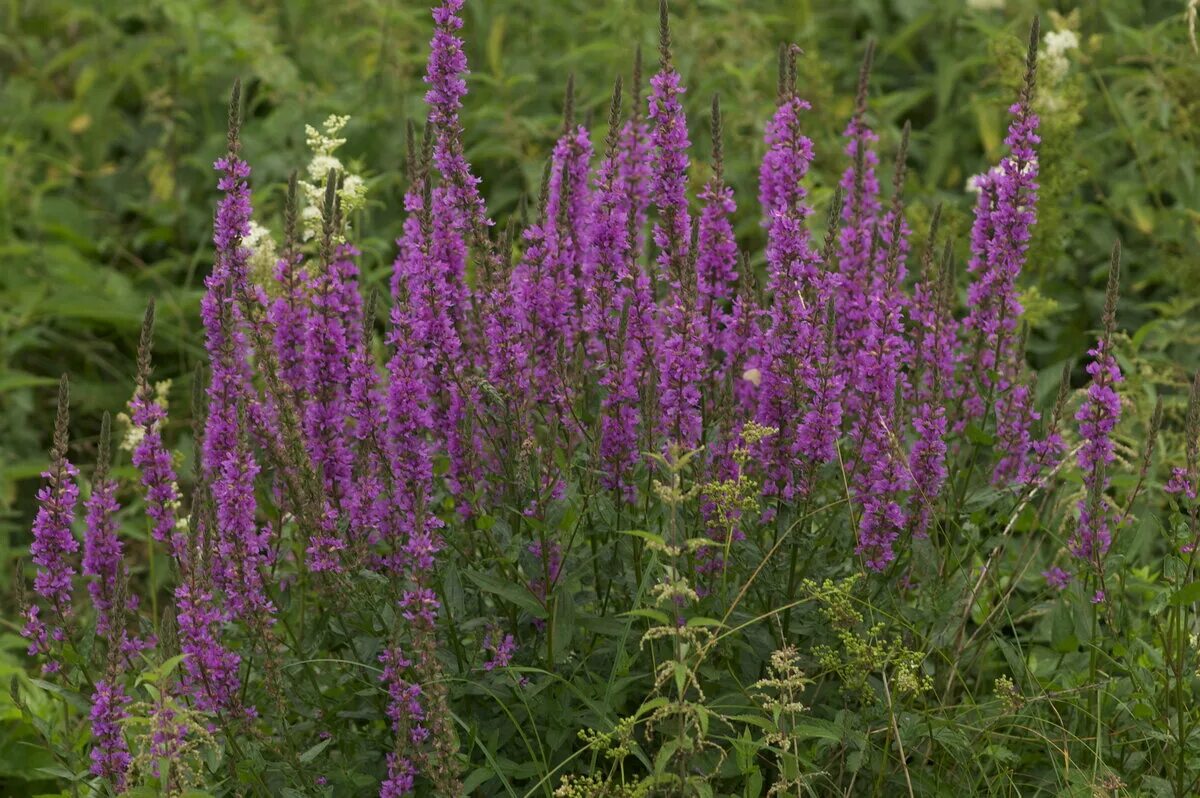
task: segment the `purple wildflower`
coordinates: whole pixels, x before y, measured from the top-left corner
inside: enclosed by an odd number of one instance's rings
[[[1110,349],[1109,342],[1101,340],[1089,353],[1093,359],[1086,369],[1093,378],[1086,397],[1076,416],[1084,442],[1077,455],[1077,462],[1084,475],[1084,483],[1090,497],[1079,501],[1080,517],[1077,540],[1073,546],[1074,553],[1083,559],[1094,560],[1106,552],[1111,541],[1111,530],[1106,508],[1101,494],[1109,482],[1106,475],[1107,468],[1115,459],[1114,446],[1111,435],[1121,416],[1121,406],[1115,387],[1123,378]]]
[[[656,341],[661,429],[669,443],[680,444],[686,451],[695,448],[701,440],[701,385],[705,363],[702,327],[697,305],[698,284],[691,251],[692,225],[686,189],[689,161],[687,152],[690,145],[681,98],[686,90],[671,60],[669,24],[664,2],[660,7],[660,68],[651,80],[652,91],[649,100],[649,117],[652,121],[651,138],[654,148],[651,170],[651,191],[659,217],[653,229],[653,240],[657,250],[658,280],[667,286],[668,295],[658,310]]]
[[[1061,591],[1067,588],[1072,580],[1072,574],[1057,566],[1055,566],[1041,573],[1050,587],[1057,591]]]
[[[1018,101],[1008,109],[1013,116],[1005,142],[1010,151],[997,168],[977,180],[979,195],[971,237],[971,258],[967,268],[976,278],[967,290],[968,313],[961,326],[969,344],[959,355],[961,362],[969,365],[973,378],[963,384],[963,405],[968,418],[979,419],[985,414],[986,397],[991,396],[996,424],[996,449],[1000,456],[993,477],[997,483],[1030,484],[1038,466],[1031,428],[1040,416],[1032,407],[1032,396],[1021,374],[1024,354],[1018,346],[1017,328],[1022,311],[1016,285],[1027,255],[1032,226],[1036,220],[1038,119],[1032,109],[1038,30],[1036,20],[1031,34],[1025,81]]]
[[[105,414],[101,436],[101,448],[91,494],[86,501],[86,530],[84,544],[83,575],[96,578],[87,585],[97,616],[97,633],[112,642],[120,643],[112,637],[114,631],[122,630],[125,607],[119,605],[124,577],[121,542],[118,537],[116,513],[119,508],[115,495],[117,484],[108,474],[109,444],[109,417]]]
[[[604,487],[619,491],[626,501],[632,501],[635,495],[631,477],[639,458],[637,431],[640,419],[638,377],[646,353],[632,328],[644,336],[648,320],[641,312],[648,302],[649,283],[634,261],[633,239],[636,234],[636,210],[625,175],[631,156],[621,143],[629,140],[629,126],[618,129],[621,88],[619,81],[614,91],[605,156],[595,175],[593,215],[582,258],[585,290],[583,326],[587,334],[586,351],[590,363],[599,373],[598,381],[602,390],[600,455]]]
[[[77,469],[67,458],[69,389],[65,374],[60,382],[57,414],[50,466],[41,476],[46,481],[37,493],[38,510],[32,528],[31,558],[38,567],[34,583],[34,592],[47,603],[52,614],[49,626],[41,617],[39,605],[32,604],[24,611],[27,622],[21,633],[31,641],[29,655],[51,653],[52,646],[65,640],[65,625],[72,614],[72,583],[76,570],[74,561],[79,545],[72,531],[78,497]],[[47,663],[48,672],[58,670],[58,663]]]
[[[813,158],[812,141],[801,132],[800,115],[811,106],[788,86],[766,131],[767,152],[760,167],[759,192],[767,233],[768,286],[773,296],[766,327],[756,333],[749,362],[758,373],[757,422],[780,431],[764,441],[765,494],[788,502],[807,491],[807,480],[814,465],[831,460],[842,417],[838,386],[822,363],[827,362],[823,312],[828,295],[828,280],[805,223],[811,212],[802,183]],[[808,408],[803,414],[796,413],[796,407]]]
[[[913,474],[898,448],[904,423],[902,407],[896,402],[897,394],[907,392],[908,380],[901,367],[911,358],[903,327],[902,312],[907,302],[900,289],[906,231],[903,218],[902,192],[910,127],[905,126],[897,156],[891,206],[881,225],[887,231],[879,236],[886,246],[880,278],[874,281],[867,297],[865,324],[849,362],[857,398],[851,433],[858,446],[849,481],[861,505],[858,551],[869,569],[880,571],[895,559],[894,545],[907,522],[901,497],[911,486]],[[932,419],[927,429],[918,429],[929,443],[937,428]],[[935,452],[917,447],[917,455],[927,460]]]
[[[1171,475],[1163,489],[1166,493],[1174,495],[1180,495],[1188,499],[1195,500],[1197,496],[1196,488],[1188,473],[1187,468],[1176,466],[1171,469]]]
[[[880,160],[873,147],[879,136],[866,123],[869,77],[874,55],[874,42],[869,42],[861,65],[854,113],[843,134],[846,140],[845,151],[850,163],[839,182],[846,198],[843,208],[837,258],[838,273],[837,294],[837,340],[852,346],[866,325],[868,300],[876,281],[874,263],[877,227],[880,223],[881,204],[879,198],[880,189],[875,170]],[[848,401],[853,409],[856,398],[851,396]]]
[[[493,628],[488,631],[483,640],[484,650],[490,655],[483,665],[484,671],[490,671],[508,666],[511,662],[516,646],[515,640],[512,634],[504,634],[498,629]]]
[[[416,772],[412,760],[397,753],[387,753],[387,778],[381,783],[380,798],[399,798],[412,792],[415,784]]]
[[[185,656],[183,663],[183,683],[186,692],[191,695],[197,708],[204,712],[227,712],[237,705],[239,688],[238,669],[241,657],[222,645],[219,639],[219,626],[229,620],[228,613],[217,607],[211,592],[185,583],[175,589],[176,617],[181,651]]]
[[[702,205],[698,226],[695,262],[702,332],[712,379],[719,379],[717,357],[719,352],[727,363],[738,347],[730,345],[729,338],[736,334],[732,329],[733,318],[726,305],[735,295],[739,278],[737,269],[738,251],[731,220],[736,211],[733,189],[724,181],[721,121],[719,103],[714,96],[712,115],[713,161],[714,174],[699,194]]]
[[[362,327],[362,301],[357,289],[357,269],[353,260],[359,252],[348,244],[341,244],[332,252],[329,260],[312,279],[310,309],[304,334],[305,386],[309,397],[304,407],[303,426],[311,458],[323,482],[326,494],[334,508],[344,511],[353,501],[353,453],[348,443],[346,395],[349,379],[351,341],[357,341]]]
[[[146,310],[138,352],[137,389],[129,405],[131,422],[139,430],[140,438],[132,453],[132,463],[141,473],[141,480],[145,493],[146,513],[151,523],[151,535],[157,542],[169,542],[172,554],[178,559],[184,556],[182,537],[176,535],[177,514],[181,497],[172,457],[163,440],[162,428],[167,419],[167,410],[158,399],[150,382],[154,305],[152,301]]]
[[[1082,473],[1086,496],[1078,502],[1079,522],[1071,546],[1072,554],[1098,567],[1111,542],[1112,531],[1108,508],[1103,494],[1108,486],[1107,468],[1115,459],[1115,448],[1112,435],[1121,417],[1121,402],[1115,387],[1122,381],[1122,375],[1112,351],[1119,273],[1119,243],[1112,253],[1104,315],[1104,332],[1094,348],[1088,351],[1092,359],[1086,369],[1092,379],[1085,398],[1075,417],[1079,424],[1079,431],[1083,442],[1077,454],[1077,463]]]
[[[96,682],[91,701],[90,717],[92,724],[93,746],[90,755],[92,762],[90,771],[93,775],[106,779],[117,794],[125,790],[126,775],[132,761],[128,746],[121,728],[121,721],[128,715],[126,707],[131,701],[120,684],[103,678]]]
[[[930,522],[932,509],[948,476],[947,457],[948,407],[954,391],[955,365],[955,343],[957,339],[957,323],[951,307],[950,252],[948,244],[940,269],[935,268],[933,254],[941,207],[935,213],[924,255],[921,281],[915,287],[909,313],[909,335],[913,342],[909,354],[915,404],[911,422],[915,437],[909,456],[909,469],[913,479],[913,494],[919,508],[913,516],[913,534],[919,537],[925,534]]]
[[[248,416],[256,409],[249,367],[249,353],[240,301],[249,294],[248,251],[241,242],[249,230],[251,215],[249,181],[250,167],[238,157],[236,109],[231,115],[229,153],[213,165],[221,175],[218,186],[224,195],[216,211],[213,240],[217,251],[212,272],[206,279],[206,294],[202,300],[201,311],[211,368],[202,462],[211,490],[216,513],[216,550],[211,564],[213,576],[236,617],[271,616],[274,609],[267,597],[261,571],[269,555],[269,527],[260,530],[256,522],[255,479],[260,470],[248,440]]]

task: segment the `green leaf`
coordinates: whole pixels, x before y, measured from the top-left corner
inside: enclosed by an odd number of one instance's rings
[[[312,761],[333,742],[333,738],[329,737],[317,743],[302,753],[299,757],[300,763],[308,763]]]
[[[145,682],[156,683],[168,676],[176,669],[186,656],[185,654],[180,654],[172,657],[155,667],[145,671],[137,678],[137,685]]]
[[[665,540],[661,535],[643,530],[622,530],[620,534],[628,535],[640,538],[660,546],[665,545]]]
[[[622,613],[622,617],[641,617],[646,618],[660,624],[668,624],[670,620],[669,616],[665,613],[659,610],[648,608],[638,608]]]
[[[1171,606],[1181,606],[1191,604],[1200,599],[1200,581],[1194,581],[1181,587],[1172,593],[1170,600]]]
[[[498,596],[518,606],[536,617],[544,619],[548,616],[546,610],[541,603],[525,586],[512,583],[496,576],[475,570],[468,570],[464,574],[481,589]]]
[[[723,627],[726,625],[721,621],[714,618],[698,616],[687,619],[686,625],[688,628],[707,627]]]

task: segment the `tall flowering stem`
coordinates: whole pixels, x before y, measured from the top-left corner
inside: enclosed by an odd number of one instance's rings
[[[299,394],[305,387],[305,333],[309,326],[308,318],[311,287],[303,256],[298,247],[298,176],[294,171],[289,179],[285,212],[285,248],[276,264],[274,276],[278,291],[267,312],[267,320],[272,331],[274,348],[280,380],[294,393]]]
[[[732,188],[725,182],[720,101],[714,95],[711,122],[713,153],[713,174],[699,195],[702,206],[698,222],[695,262],[703,340],[711,378],[718,379],[718,359],[725,361],[737,347],[730,345],[729,338],[733,335],[731,310],[726,305],[736,294],[739,280],[737,244],[732,225],[732,218],[737,208]]]
[[[125,791],[127,774],[133,761],[120,723],[128,716],[127,705],[132,701],[120,683],[114,680],[105,679],[97,681],[91,697],[90,719],[92,724],[93,745],[90,755],[92,762],[90,769],[92,775],[103,778],[111,784],[115,792],[119,794]]]
[[[971,258],[967,269],[975,278],[967,291],[968,313],[961,326],[965,340],[958,359],[968,367],[971,379],[964,381],[962,399],[965,419],[981,419],[989,409],[994,413],[998,459],[993,478],[998,483],[1028,484],[1034,479],[1038,466],[1032,428],[1039,416],[1032,406],[1032,395],[1023,373],[1023,351],[1017,331],[1022,310],[1018,296],[1017,281],[1026,258],[1036,213],[1038,164],[1036,151],[1038,119],[1032,108],[1036,74],[1039,25],[1036,17],[1031,30],[1024,82],[1017,102],[1009,108],[1013,117],[1005,142],[1010,151],[997,168],[975,180],[979,193],[971,236]]]
[[[33,590],[43,603],[31,602],[25,610],[26,623],[21,634],[30,640],[29,655],[51,655],[66,639],[66,627],[72,616],[73,577],[77,572],[75,562],[79,544],[72,531],[78,499],[77,469],[67,458],[69,409],[69,382],[64,374],[59,383],[58,404],[50,466],[41,476],[45,481],[37,494],[38,508],[32,528],[31,558],[37,567]],[[52,658],[45,663],[44,670],[49,673],[59,670],[62,665]],[[47,619],[42,616],[43,604],[48,613]]]
[[[851,359],[854,355],[845,353],[847,347],[853,347],[867,322],[867,307],[876,279],[876,271],[873,266],[877,243],[877,229],[881,221],[880,189],[875,170],[879,162],[874,146],[879,137],[868,125],[866,118],[870,72],[873,64],[875,44],[869,40],[860,68],[854,113],[843,134],[846,143],[844,151],[850,162],[839,183],[847,199],[843,205],[837,257],[838,341],[843,344],[842,357]],[[849,402],[853,408],[857,397],[850,396]]]
[[[630,246],[634,259],[640,258],[644,248],[644,233],[648,219],[648,210],[652,201],[652,168],[653,150],[650,129],[647,123],[642,102],[642,51],[640,44],[636,48],[632,79],[631,115],[620,129],[615,160],[616,181],[621,187],[629,203],[629,226]]]
[[[859,400],[851,434],[858,445],[851,481],[861,507],[857,552],[870,570],[882,570],[896,558],[895,545],[906,525],[903,496],[911,486],[912,474],[901,452],[899,442],[904,426],[903,407],[897,403],[897,394],[905,392],[907,380],[902,368],[909,356],[903,325],[903,299],[899,297],[904,237],[902,190],[906,167],[909,127],[906,123],[897,156],[893,187],[893,202],[885,218],[887,232],[882,237],[887,246],[882,278],[872,288],[868,296],[866,323],[852,366]]]
[[[644,324],[645,319],[632,317],[631,285],[639,276],[633,242],[637,235],[637,198],[630,193],[627,172],[630,162],[631,123],[620,124],[622,84],[619,78],[613,90],[605,155],[595,174],[593,215],[584,251],[583,270],[586,290],[583,320],[589,364],[599,372],[598,382],[602,392],[599,453],[602,464],[602,482],[607,489],[618,491],[625,500],[632,501],[635,495],[631,476],[638,459],[637,434],[640,417],[638,402],[638,374],[645,352],[632,337],[630,324]],[[642,290],[649,290],[643,280]]]
[[[268,528],[259,529],[256,520],[255,481],[260,469],[250,444],[249,417],[258,408],[251,379],[244,315],[239,300],[250,292],[247,264],[249,252],[241,242],[249,232],[252,211],[249,184],[250,166],[239,157],[240,89],[235,87],[231,105],[227,155],[213,165],[221,176],[217,186],[224,194],[216,210],[213,239],[216,251],[213,269],[205,282],[207,291],[200,305],[211,369],[202,461],[215,506],[215,553],[211,564],[215,585],[222,590],[234,616],[273,615],[273,607],[267,596],[261,572],[269,557]]]
[[[687,188],[689,138],[681,98],[686,91],[672,62],[666,0],[660,0],[660,69],[651,80],[652,91],[649,101],[649,116],[653,123],[651,134],[654,147],[652,166],[652,191],[659,218],[653,229],[653,239],[657,249],[658,279],[665,283],[668,293],[657,310],[657,365],[659,372],[658,389],[662,431],[668,444],[678,444],[685,450],[694,449],[700,442],[702,431],[701,389],[705,362],[703,320],[699,313],[698,286],[692,242],[692,222],[688,207]]]
[[[151,535],[158,542],[168,543],[173,556],[182,559],[186,554],[183,539],[178,533],[181,496],[172,457],[163,440],[162,428],[167,419],[167,411],[150,382],[155,306],[151,300],[145,313],[138,350],[138,369],[136,389],[130,404],[130,418],[135,430],[134,436],[137,441],[132,454],[133,465],[139,469],[145,494],[146,513],[151,523]]]
[[[1121,403],[1116,388],[1123,376],[1112,352],[1112,346],[1119,282],[1120,246],[1118,242],[1113,249],[1109,272],[1103,321],[1103,332],[1095,347],[1088,352],[1092,360],[1085,369],[1092,379],[1083,402],[1075,416],[1083,442],[1077,454],[1077,463],[1083,476],[1085,495],[1078,503],[1079,520],[1070,548],[1074,555],[1102,572],[1102,561],[1111,543],[1113,530],[1111,516],[1104,493],[1108,485],[1108,468],[1115,459],[1115,449],[1112,435],[1121,417]]]
[[[803,182],[813,159],[812,141],[801,130],[801,114],[811,106],[795,93],[793,49],[785,60],[780,103],[766,129],[767,152],[760,167],[759,192],[767,234],[768,288],[772,296],[766,323],[756,334],[751,362],[758,380],[756,420],[761,426],[777,428],[778,433],[766,439],[764,494],[788,501],[806,493],[813,467],[832,458],[841,418],[840,400],[831,384],[823,378],[820,364],[825,361],[824,310],[829,293],[829,280],[805,223],[811,212]],[[808,408],[801,414],[795,408]]]
[[[925,535],[931,522],[932,511],[948,476],[947,453],[948,416],[954,389],[957,322],[952,313],[951,245],[948,241],[940,262],[933,256],[941,210],[939,205],[934,214],[922,262],[921,280],[915,287],[909,317],[909,335],[914,344],[910,350],[911,379],[915,403],[911,422],[914,438],[909,454],[909,467],[913,480],[913,496],[916,512],[910,515],[912,534],[918,537]]]
[[[111,422],[110,417],[106,412],[103,417],[98,458],[90,497],[85,501],[86,513],[86,525],[83,560],[83,575],[94,578],[87,586],[97,618],[97,634],[105,638],[115,648],[122,647],[124,634],[124,619],[128,608],[123,605],[125,573],[122,557],[122,545],[117,534],[117,513],[119,506],[115,497],[117,484],[110,474],[110,452]]]
[[[544,316],[543,346],[553,343],[559,347],[557,357],[540,359],[556,366],[560,393],[567,389],[561,383],[569,364],[579,333],[580,309],[585,288],[580,263],[584,235],[590,220],[592,193],[589,184],[589,171],[593,150],[588,129],[574,121],[574,77],[569,79],[565,101],[563,131],[553,150],[551,172],[545,199],[545,217],[554,223],[546,229],[550,258],[546,274],[555,282],[545,287],[549,314]]]

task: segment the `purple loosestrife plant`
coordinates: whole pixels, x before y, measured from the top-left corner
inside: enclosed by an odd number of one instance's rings
[[[766,439],[764,447],[764,494],[788,502],[807,492],[813,467],[834,457],[833,447],[840,421],[840,404],[833,385],[823,380],[820,365],[825,358],[824,309],[829,292],[829,281],[805,223],[811,213],[802,182],[810,167],[813,155],[812,141],[801,131],[801,114],[811,106],[794,91],[794,49],[781,59],[782,77],[779,104],[766,130],[767,151],[759,173],[759,197],[767,230],[768,288],[772,296],[765,327],[760,328],[751,362],[759,377],[756,422],[779,431]],[[807,412],[797,413],[795,408],[807,408]]]
[[[594,153],[589,132],[585,126],[576,124],[574,120],[574,82],[572,77],[568,83],[564,112],[564,130],[553,149],[551,172],[545,200],[545,216],[554,223],[546,229],[551,254],[548,273],[554,284],[545,286],[550,314],[544,317],[544,336],[558,347],[555,358],[546,358],[547,364],[572,356],[579,331],[579,312],[584,288],[580,260],[593,202],[589,178],[590,164]],[[557,362],[559,392],[565,394],[567,387],[561,385],[567,363]],[[556,399],[560,403],[566,400],[565,395]]]
[[[979,193],[971,236],[971,258],[967,269],[975,278],[967,290],[968,312],[962,326],[965,339],[959,360],[969,367],[971,376],[962,385],[965,420],[981,420],[989,410],[994,416],[998,460],[993,477],[997,483],[1026,485],[1033,481],[1038,465],[1032,429],[1039,416],[1032,406],[1032,396],[1023,374],[1024,351],[1017,333],[1022,310],[1017,291],[1017,280],[1024,265],[1036,216],[1038,163],[1036,150],[1038,118],[1033,109],[1039,27],[1036,21],[1031,32],[1023,86],[1018,101],[1009,108],[1013,117],[1005,142],[1010,151],[997,168],[975,180]]]
[[[914,343],[910,350],[914,403],[911,422],[914,440],[909,453],[909,468],[913,483],[912,496],[917,510],[909,515],[912,534],[919,537],[926,535],[939,496],[948,476],[947,453],[948,417],[955,379],[955,346],[957,338],[957,322],[952,313],[952,251],[948,242],[940,262],[933,256],[941,212],[940,205],[934,213],[922,259],[921,281],[915,286],[909,317],[909,337]]]
[[[619,128],[622,82],[618,80],[613,92],[605,154],[595,176],[594,211],[584,251],[583,267],[586,290],[583,316],[588,360],[599,373],[598,382],[602,392],[599,456],[602,464],[602,480],[605,487],[619,492],[627,502],[635,498],[631,474],[638,461],[637,434],[639,415],[637,400],[637,368],[643,353],[630,339],[632,303],[628,303],[628,283],[633,277],[631,264],[636,257],[634,242],[638,234],[636,200],[621,173],[628,164],[629,152],[622,144],[632,138],[630,123]]]
[[[873,284],[867,298],[866,321],[851,367],[858,399],[852,426],[852,437],[858,449],[851,471],[851,485],[861,506],[857,550],[869,569],[881,571],[896,558],[894,546],[907,524],[903,498],[911,485],[912,473],[900,450],[900,438],[904,428],[903,409],[896,396],[907,392],[906,378],[901,369],[909,357],[902,316],[904,304],[898,297],[904,232],[901,195],[906,167],[909,131],[906,123],[897,156],[893,184],[893,203],[884,220],[889,233],[881,237],[886,245],[882,279]]]
[[[217,186],[225,193],[216,211],[213,240],[216,252],[213,270],[208,278],[201,311],[211,368],[208,392],[208,407],[202,459],[215,506],[215,552],[211,565],[215,586],[222,591],[233,615],[242,618],[274,612],[266,593],[261,571],[269,555],[267,529],[260,530],[256,521],[255,481],[260,469],[251,446],[251,434],[247,427],[258,403],[251,380],[244,316],[240,304],[250,289],[247,267],[248,252],[241,241],[248,234],[252,211],[248,180],[251,167],[239,157],[239,91],[235,91],[231,104],[227,155],[213,165],[221,176]]]
[[[123,605],[125,575],[121,542],[117,535],[118,521],[115,514],[120,509],[115,497],[117,484],[109,472],[111,427],[110,416],[106,413],[103,420],[97,464],[92,484],[92,493],[86,501],[86,525],[82,571],[84,576],[94,578],[87,586],[96,614],[96,633],[113,643],[124,644],[124,620],[127,609]]]
[[[1089,354],[1092,359],[1085,369],[1091,378],[1084,401],[1075,416],[1083,442],[1077,453],[1077,463],[1083,476],[1085,495],[1078,503],[1079,520],[1071,545],[1072,553],[1102,575],[1102,564],[1112,540],[1113,523],[1105,494],[1109,484],[1108,469],[1116,457],[1112,435],[1121,417],[1121,401],[1116,389],[1123,377],[1112,351],[1119,281],[1120,243],[1114,245],[1110,264],[1103,319],[1103,333]]]
[[[139,469],[145,496],[146,513],[151,523],[151,535],[156,541],[169,544],[171,553],[177,558],[183,557],[184,538],[177,531],[181,497],[171,453],[164,444],[161,430],[167,419],[167,412],[162,401],[156,395],[150,381],[154,318],[154,302],[148,304],[139,341],[137,387],[129,406],[131,423],[136,431],[133,436],[136,441],[132,456],[133,465]]]
[[[868,298],[875,281],[875,271],[872,263],[877,244],[876,232],[881,210],[879,185],[875,170],[879,161],[873,146],[879,137],[867,124],[866,117],[870,71],[874,57],[874,42],[869,40],[860,70],[854,113],[842,136],[847,140],[844,151],[851,164],[843,174],[840,184],[846,198],[843,208],[837,259],[838,282],[837,287],[837,338],[840,344],[853,347],[866,324]]]
[[[667,444],[676,443],[688,451],[701,443],[701,387],[704,369],[704,320],[699,311],[695,253],[691,252],[692,221],[688,206],[687,188],[689,140],[682,99],[686,90],[672,62],[669,24],[666,0],[660,0],[660,68],[651,80],[649,114],[654,152],[652,163],[652,193],[658,217],[653,229],[653,241],[658,250],[656,280],[665,285],[667,295],[657,310],[656,357],[659,380],[660,424]]]
[[[118,795],[126,789],[126,777],[132,761],[121,723],[128,716],[127,705],[132,701],[119,683],[101,680],[96,683],[91,702],[90,719],[92,723],[93,748],[90,753],[92,775],[104,778]]]
[[[25,610],[26,623],[22,630],[23,636],[30,640],[29,654],[51,655],[42,668],[49,674],[58,671],[62,665],[54,657],[67,638],[67,626],[73,615],[73,577],[77,572],[75,563],[79,545],[72,530],[78,498],[77,469],[67,458],[69,407],[69,384],[65,374],[60,381],[54,438],[49,469],[41,474],[45,482],[37,494],[38,509],[33,525],[30,553],[37,570],[33,590],[43,603],[30,603]],[[43,604],[48,617],[42,618]]]

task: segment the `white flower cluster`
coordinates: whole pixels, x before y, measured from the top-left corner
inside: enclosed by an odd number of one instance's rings
[[[343,220],[365,205],[366,193],[366,184],[361,176],[347,172],[342,161],[333,153],[347,141],[338,136],[351,119],[349,115],[330,115],[325,121],[321,131],[310,125],[306,126],[307,145],[313,154],[307,168],[308,180],[299,182],[305,201],[301,216],[304,240],[310,240],[320,233],[323,222],[323,208],[326,186],[331,170],[341,178],[341,185],[338,191]]]
[[[263,285],[269,284],[278,256],[276,243],[269,229],[255,221],[250,221],[250,234],[243,238],[242,244],[250,253],[248,264],[252,276],[256,283]]]
[[[1067,55],[1069,51],[1078,49],[1080,43],[1077,35],[1073,30],[1066,29],[1047,32],[1044,37],[1041,58],[1041,66],[1048,83],[1052,85],[1056,84],[1062,80],[1069,68],[1070,62]]]

